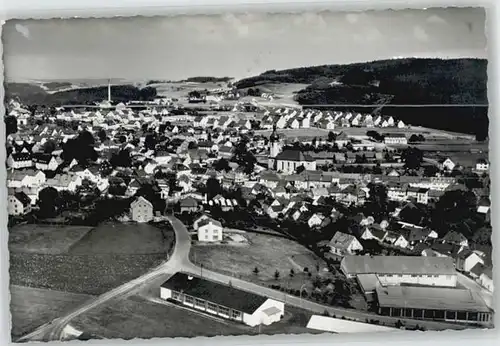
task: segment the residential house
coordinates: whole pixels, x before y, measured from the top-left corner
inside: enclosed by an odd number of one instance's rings
[[[209,218],[205,218],[197,223],[197,229],[198,241],[205,242],[219,242],[223,240],[223,229],[222,225],[219,221]]]
[[[365,229],[362,235],[361,236],[362,239],[367,240],[373,239],[379,242],[383,242],[388,232],[377,224],[372,224],[372,225],[365,227]]]
[[[492,267],[490,266],[485,268],[481,274],[478,279],[479,284],[488,290],[488,291],[493,292],[494,290],[494,285],[492,271]]]
[[[486,159],[482,158],[481,158],[477,160],[476,163],[475,167],[476,171],[480,172],[484,172],[489,170],[489,163]]]
[[[338,231],[333,237],[329,243],[330,251],[332,254],[339,256],[351,255],[363,250],[363,247],[359,241],[352,235],[343,233]]]
[[[463,271],[465,272],[469,272],[478,264],[484,265],[484,261],[477,253],[472,251],[469,249],[463,249],[463,250],[459,252],[457,257],[456,260],[456,266],[457,270]]]
[[[152,203],[143,197],[141,196],[131,203],[130,207],[131,215],[131,219],[136,222],[143,223],[150,222],[153,218],[153,214],[154,208]]]
[[[33,162],[31,156],[31,155],[32,154],[20,152],[22,153],[14,153],[10,154],[7,160],[7,163],[8,167],[15,169],[19,169],[28,168],[33,166]]]
[[[463,247],[467,247],[469,246],[468,241],[468,239],[462,234],[455,231],[449,231],[442,239],[442,243],[446,243],[463,246]]]
[[[439,160],[440,168],[442,170],[449,171],[453,171],[456,165],[450,158],[443,158]]]
[[[392,145],[396,144],[397,145],[401,145],[401,144],[405,145],[408,143],[406,135],[402,133],[395,133],[391,134],[386,134],[384,137],[384,143],[387,144]]]
[[[399,247],[403,249],[407,249],[410,243],[408,239],[406,239],[405,235],[402,234],[394,231],[388,231],[385,237],[384,242],[385,242],[394,246]]]
[[[31,203],[31,199],[23,192],[17,192],[8,196],[8,214],[16,216],[28,214],[32,210]]]
[[[324,217],[324,216],[318,213],[314,213],[308,220],[307,222],[309,227],[312,228],[318,226],[319,226],[322,224]]]
[[[198,211],[198,201],[195,199],[191,197],[189,197],[181,200],[179,204],[180,208],[180,212],[187,212],[189,213]]]
[[[59,164],[56,158],[53,156],[49,154],[40,154],[34,156],[33,160],[37,169],[45,171],[49,170],[50,171],[54,171],[58,168]]]

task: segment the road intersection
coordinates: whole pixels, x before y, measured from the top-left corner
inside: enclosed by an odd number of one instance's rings
[[[148,273],[101,295],[86,302],[82,305],[64,316],[58,318],[40,327],[33,332],[22,337],[17,341],[42,340],[47,341],[62,340],[65,328],[74,318],[111,300],[119,297],[130,296],[138,293],[150,284],[157,283],[160,279],[165,280],[177,272],[184,272],[195,275],[201,275],[205,278],[232,286],[239,289],[256,293],[274,299],[283,301],[288,305],[308,310],[317,314],[323,314],[326,310],[331,315],[357,320],[363,322],[367,320],[374,319],[384,323],[393,325],[399,320],[403,321],[408,327],[417,325],[433,330],[456,329],[465,329],[467,326],[433,321],[409,320],[377,315],[372,313],[323,305],[304,299],[246,281],[197,266],[190,261],[189,254],[192,240],[187,228],[180,220],[173,216],[167,216],[168,220],[171,224],[175,233],[175,243],[173,251],[168,260]]]

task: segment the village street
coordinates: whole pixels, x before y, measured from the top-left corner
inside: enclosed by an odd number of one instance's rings
[[[457,329],[465,329],[465,326],[454,324],[430,321],[398,319],[398,318],[382,316],[371,313],[322,305],[317,303],[246,281],[199,267],[190,262],[189,255],[191,244],[191,237],[185,225],[177,218],[173,216],[167,216],[168,221],[172,224],[175,234],[175,243],[173,252],[168,261],[159,266],[150,272],[89,301],[66,315],[58,318],[40,327],[33,332],[23,337],[17,341],[42,340],[46,341],[61,340],[64,336],[63,330],[74,318],[115,298],[134,295],[149,285],[158,283],[159,279],[166,280],[172,275],[181,271],[233,286],[233,287],[252,292],[274,299],[283,301],[288,305],[308,310],[317,314],[323,314],[326,310],[331,315],[353,319],[364,322],[368,319],[374,319],[384,323],[393,324],[399,320],[404,321],[407,327],[418,325],[432,330]]]

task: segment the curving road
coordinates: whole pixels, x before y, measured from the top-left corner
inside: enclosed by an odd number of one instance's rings
[[[183,226],[177,218],[169,219],[172,224],[175,234],[175,242],[173,252],[168,260],[146,274],[88,301],[79,307],[67,314],[39,327],[33,332],[22,337],[17,341],[28,341],[35,338],[46,341],[61,340],[63,336],[63,331],[70,321],[80,315],[102,304],[120,296],[130,295],[141,289],[146,284],[161,276],[165,276],[165,281],[171,275],[175,274],[185,263],[189,262],[189,252],[191,244],[191,238],[185,227],[180,227],[179,224]]]
[[[175,231],[175,243],[173,252],[168,260],[148,273],[87,302],[73,311],[42,326],[33,332],[19,339],[18,341],[28,341],[40,337],[45,341],[62,340],[64,328],[76,317],[98,306],[115,298],[131,295],[139,292],[145,285],[156,283],[159,279],[166,280],[172,275],[180,271],[198,275],[202,274],[204,278],[230,285],[243,290],[255,293],[284,302],[288,305],[297,307],[321,314],[327,311],[332,315],[343,316],[363,322],[367,319],[374,319],[388,323],[394,323],[399,320],[406,322],[407,326],[419,325],[433,330],[456,329],[463,329],[467,327],[460,325],[433,321],[411,320],[382,316],[375,314],[348,309],[338,308],[323,305],[275,290],[197,266],[190,261],[189,256],[191,244],[191,237],[186,227],[180,220],[173,216],[166,217]]]

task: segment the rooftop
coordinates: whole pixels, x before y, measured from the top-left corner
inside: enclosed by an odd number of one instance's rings
[[[410,274],[427,274],[456,275],[453,259],[447,257],[401,256],[352,256],[348,255],[342,261],[343,265],[349,273],[356,274],[395,274],[399,273]]]
[[[297,150],[285,150],[276,156],[276,160],[294,161],[298,161],[300,162],[305,161],[309,162],[314,160],[311,156],[303,153]]]
[[[413,286],[391,286],[383,287],[379,285],[376,290],[379,305],[383,307],[399,307],[422,309],[481,312],[489,312],[489,310],[477,292],[465,289],[445,288]]]
[[[168,280],[162,284],[162,287],[183,293],[191,296],[209,301],[226,307],[231,308],[250,314],[254,313],[256,309],[260,307],[268,298],[261,296],[229,286],[202,278],[194,276],[189,276],[184,273],[177,273]]]

